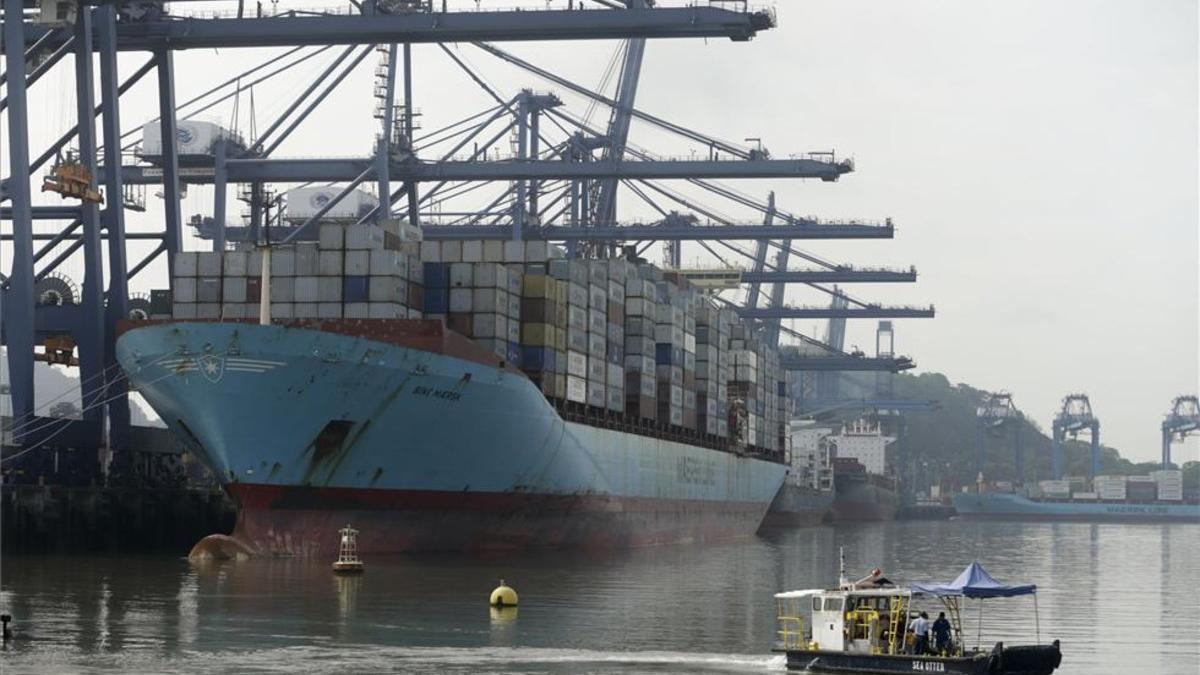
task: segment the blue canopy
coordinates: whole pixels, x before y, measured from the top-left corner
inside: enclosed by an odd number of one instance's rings
[[[1009,597],[1036,593],[1036,586],[1031,584],[1013,586],[1003,585],[996,580],[977,562],[972,562],[956,579],[947,584],[931,583],[912,584],[911,589],[913,593],[940,596],[962,596],[974,598]]]

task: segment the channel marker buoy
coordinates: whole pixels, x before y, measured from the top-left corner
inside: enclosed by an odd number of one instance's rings
[[[357,537],[358,531],[348,524],[340,530],[341,537],[338,560],[333,565],[333,569],[336,574],[359,574],[363,572],[365,567],[357,552]]]
[[[505,581],[502,579],[499,586],[492,591],[490,597],[489,602],[490,606],[497,608],[514,607],[518,606],[518,595],[514,589],[507,585]]]

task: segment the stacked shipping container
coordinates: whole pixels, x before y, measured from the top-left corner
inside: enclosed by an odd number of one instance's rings
[[[643,429],[655,428],[718,446],[726,442],[778,454],[786,446],[786,386],[776,350],[756,338],[753,326],[740,322],[733,310],[719,308],[679,274],[623,259],[593,260],[564,259],[561,250],[542,242],[492,241],[401,242],[396,234],[374,225],[322,224],[319,242],[298,244],[272,251],[272,313],[274,318],[422,318],[443,320],[447,326],[487,346],[506,361],[523,369],[550,401],[561,407],[575,405],[579,414],[599,414]],[[218,253],[183,253],[177,259],[175,318],[255,318],[258,312],[261,254],[255,250]]]
[[[273,248],[271,258],[271,315],[277,319],[394,318],[422,318],[421,280],[410,273],[418,270],[415,246],[402,244],[395,236],[374,224],[321,226],[319,242],[307,242]],[[235,250],[222,252],[180,252],[175,255],[175,278],[172,314],[175,319],[231,320],[258,318],[261,295],[262,253],[257,250]]]

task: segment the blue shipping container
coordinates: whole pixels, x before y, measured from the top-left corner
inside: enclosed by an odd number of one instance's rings
[[[368,302],[369,298],[368,285],[368,276],[361,276],[349,275],[343,277],[343,302]]]
[[[449,263],[423,263],[423,282],[426,287],[448,288],[450,285],[450,267]]]
[[[425,287],[423,297],[424,304],[423,307],[425,312],[433,314],[444,314],[448,312],[448,305],[449,289],[442,287],[435,288]]]
[[[656,364],[661,365],[683,365],[683,351],[681,347],[677,347],[669,343],[656,343]]]
[[[521,366],[527,370],[534,371],[554,371],[556,366],[556,361],[555,350],[551,348],[534,346],[525,346],[521,348],[521,357],[520,362]]]

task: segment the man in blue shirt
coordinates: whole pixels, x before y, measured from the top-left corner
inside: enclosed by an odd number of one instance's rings
[[[933,622],[931,630],[934,636],[937,653],[942,654],[947,653],[951,647],[951,625],[946,617],[945,612],[940,612],[937,620]]]

